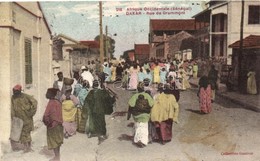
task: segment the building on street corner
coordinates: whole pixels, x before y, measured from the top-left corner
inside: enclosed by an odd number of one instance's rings
[[[45,109],[46,102],[45,95],[46,89],[52,85],[53,81],[51,65],[52,57],[51,44],[51,31],[46,21],[39,2],[29,2],[25,3],[19,2],[1,2],[0,5],[0,42],[1,46],[0,50],[1,56],[0,63],[2,66],[0,69],[0,75],[2,83],[1,85],[0,96],[1,107],[0,112],[0,119],[1,135],[0,139],[1,147],[0,155],[10,150],[9,140],[11,123],[11,116],[10,112],[12,91],[13,86],[17,84],[21,84],[24,92],[32,96],[38,100],[38,109],[34,120],[40,120]]]

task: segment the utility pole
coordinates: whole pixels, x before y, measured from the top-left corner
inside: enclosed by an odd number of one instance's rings
[[[103,14],[102,7],[102,1],[99,2],[99,6],[100,16],[99,14],[100,18],[100,25],[99,23],[100,27],[100,42],[99,40],[100,46],[100,61],[102,65],[104,62],[104,52],[103,37],[103,33],[102,18]]]
[[[240,41],[238,57],[238,87],[240,92],[243,93],[246,91],[246,82],[244,76],[244,72],[242,68],[243,51],[243,34],[244,28],[243,30],[244,22],[244,0],[240,1],[242,2],[241,7],[241,14],[240,31]]]
[[[108,28],[107,24],[105,29],[106,35],[106,39],[105,40],[106,46],[105,44],[106,49],[105,47],[106,51],[106,55],[108,58],[109,60],[110,58],[110,53],[108,53],[108,36],[107,38],[108,34]]]

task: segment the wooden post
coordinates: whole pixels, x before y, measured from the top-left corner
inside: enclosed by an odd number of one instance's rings
[[[100,61],[103,66],[104,60],[104,52],[103,37],[103,33],[102,18],[103,14],[102,7],[102,1],[100,1],[99,4],[100,18],[100,25],[99,23],[100,27],[100,43],[99,41],[100,45]]]
[[[240,31],[240,41],[238,57],[238,86],[239,90],[241,93],[245,93],[246,89],[246,82],[244,76],[245,75],[243,70],[242,67],[243,51],[243,34],[244,18],[244,0],[240,1],[242,2],[241,7],[241,14]]]

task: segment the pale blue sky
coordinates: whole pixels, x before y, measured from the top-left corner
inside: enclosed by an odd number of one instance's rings
[[[154,1],[103,1],[103,30],[105,34],[105,26],[108,25],[108,33],[111,35],[117,34],[117,36],[111,36],[116,41],[115,56],[118,57],[126,50],[133,49],[135,44],[148,44],[149,19],[188,19],[202,10],[201,4],[204,2],[191,0],[187,1]],[[76,40],[93,40],[99,33],[99,1],[55,1],[57,2],[46,1],[40,2],[53,34],[64,34]],[[148,15],[145,9],[150,8],[173,8],[175,7],[183,7],[187,9],[184,14],[178,14],[156,15],[156,11],[149,11],[155,13],[155,15]],[[141,15],[127,15],[129,8],[142,9]],[[122,10],[118,12],[117,8],[121,8]],[[174,12],[177,10],[171,10],[170,12]]]

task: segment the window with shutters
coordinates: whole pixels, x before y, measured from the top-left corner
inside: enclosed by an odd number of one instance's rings
[[[260,6],[256,5],[251,5],[253,6],[249,6],[248,22],[248,24],[260,24]]]
[[[32,84],[33,79],[32,78],[32,43],[30,39],[25,39],[25,48],[24,46],[25,52],[25,83],[28,84]]]

